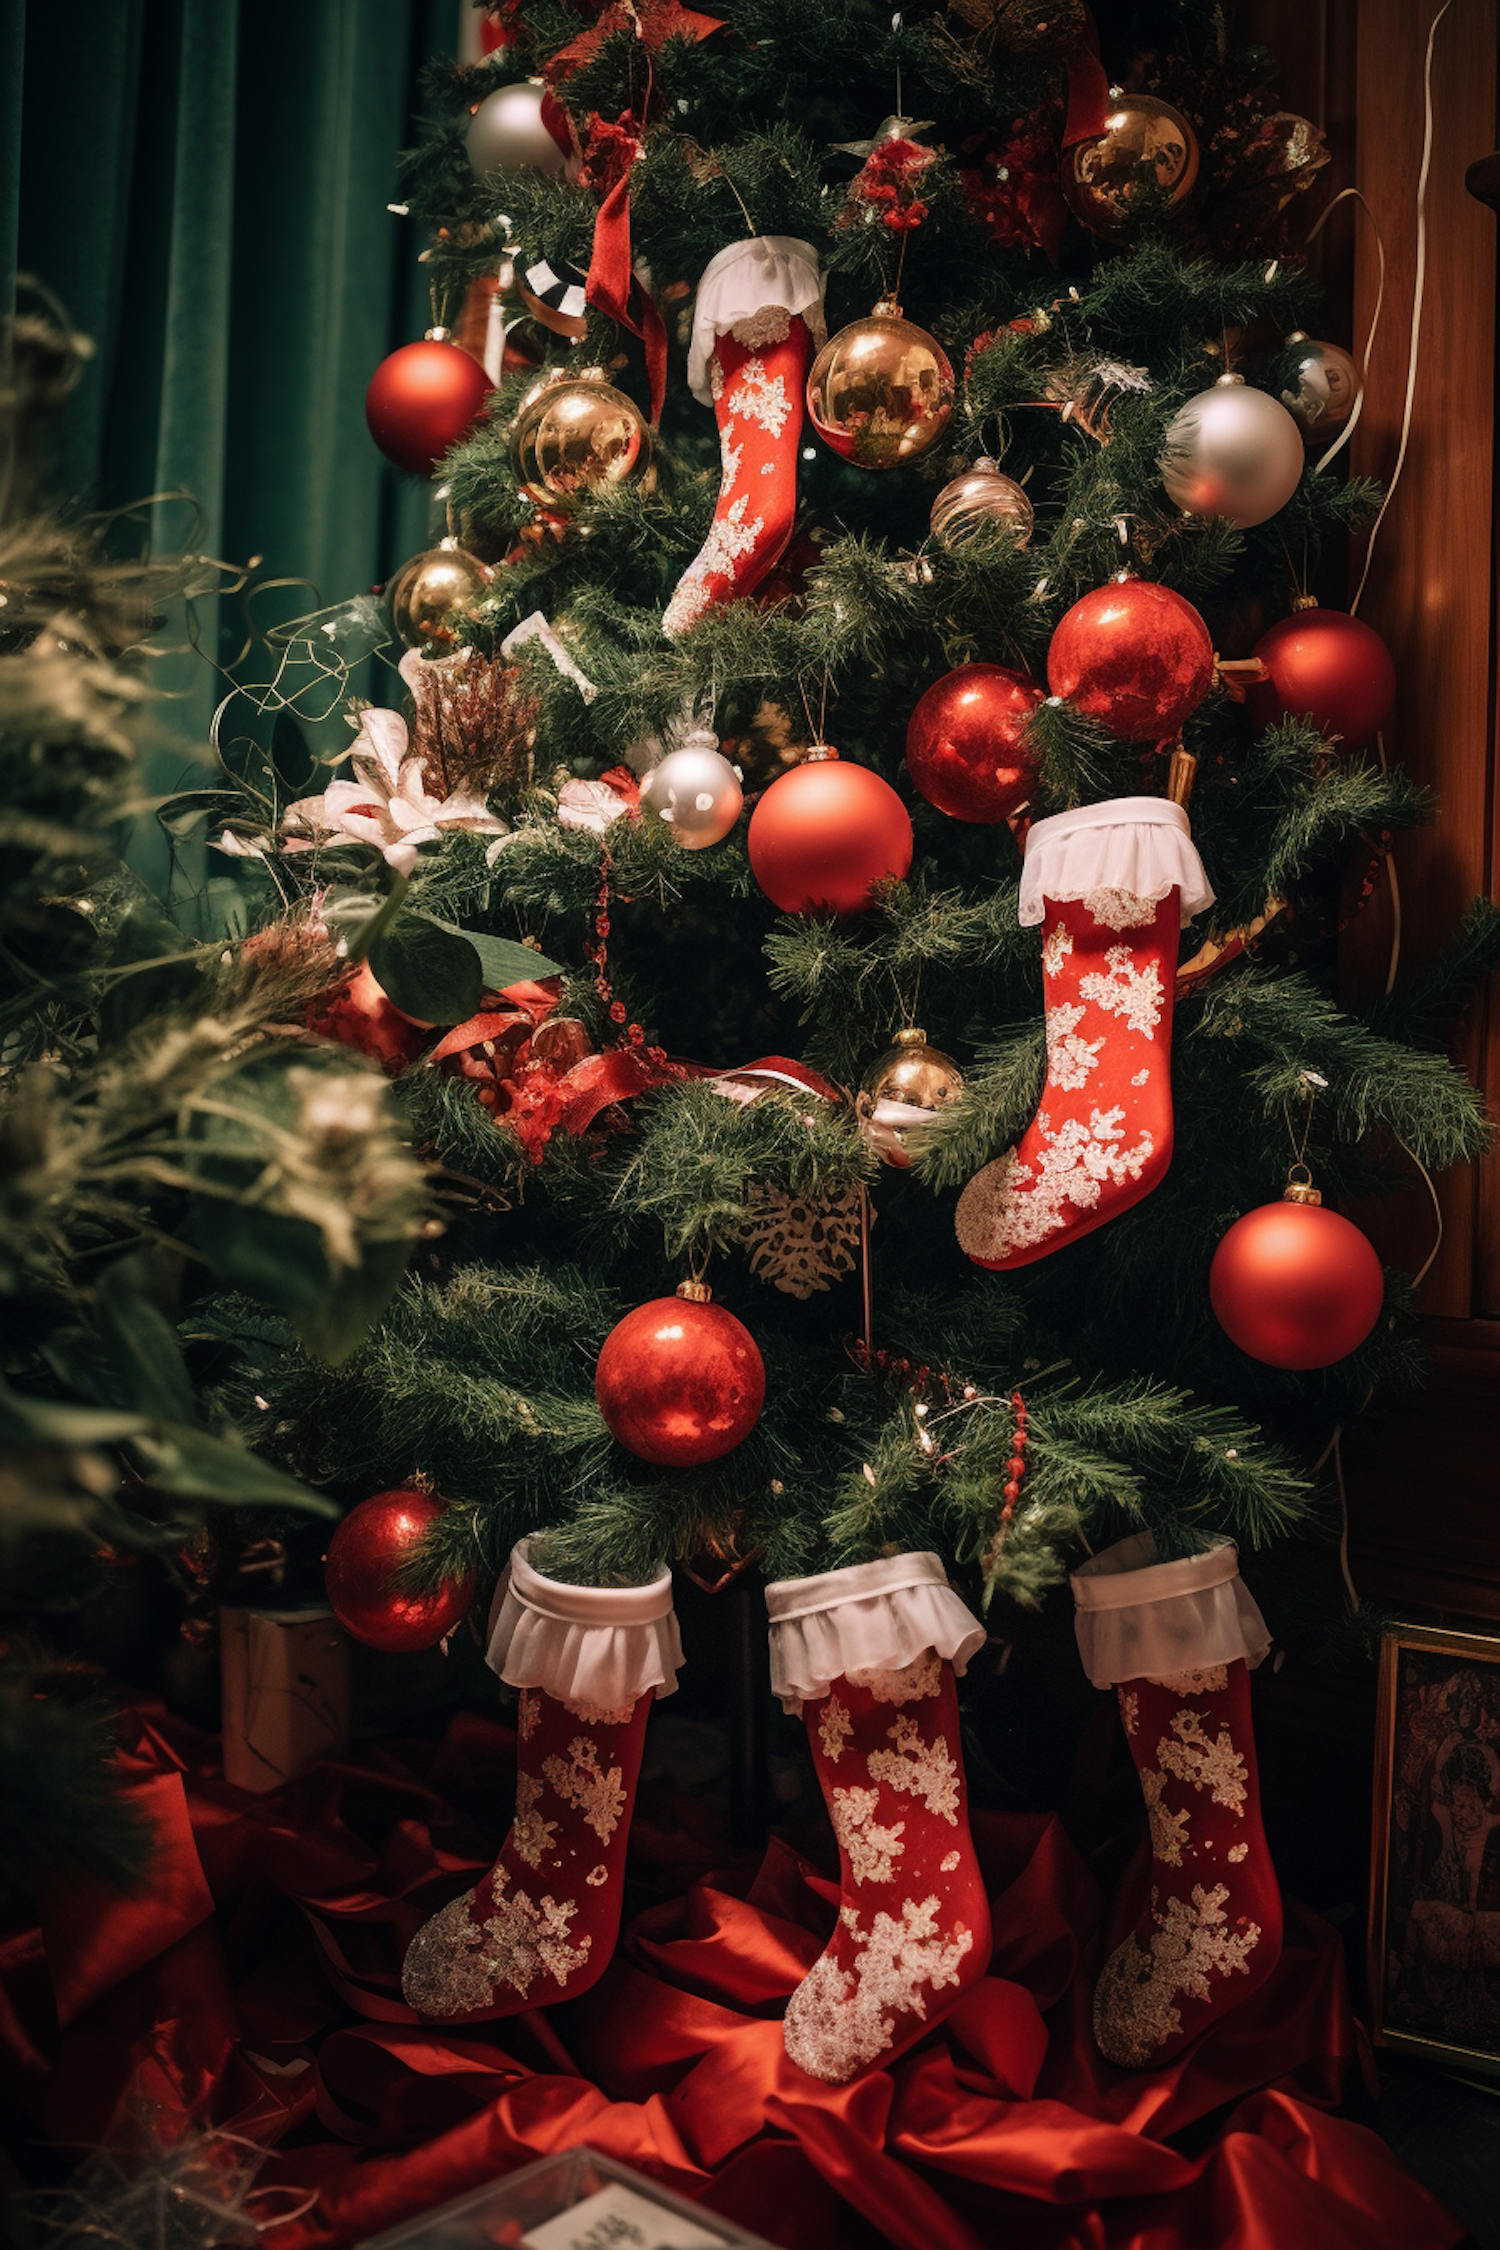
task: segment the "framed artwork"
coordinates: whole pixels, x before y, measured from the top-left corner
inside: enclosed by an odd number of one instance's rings
[[[1376,2041],[1468,2074],[1500,2078],[1500,1637],[1397,1624],[1388,1630],[1382,1644],[1377,1726],[1369,1977]]]

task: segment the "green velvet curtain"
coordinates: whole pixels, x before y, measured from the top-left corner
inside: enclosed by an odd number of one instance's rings
[[[363,388],[380,357],[427,325],[425,290],[409,223],[391,214],[398,151],[415,137],[415,77],[426,55],[456,48],[466,0],[115,0],[82,8],[60,0],[0,0],[0,307],[9,309],[17,270],[42,280],[97,346],[54,463],[61,496],[109,508],[176,491],[197,503],[158,502],[155,535],[165,544],[243,564],[258,556],[256,580],[293,576],[312,583],[253,600],[249,615],[262,624],[352,596],[381,580],[428,535],[428,491],[382,463],[363,426]],[[150,783],[159,790],[204,777],[190,768],[222,689],[210,665],[186,650],[162,663],[176,747],[156,752]],[[244,622],[238,601],[198,606],[201,643],[227,652]],[[142,872],[164,876],[165,845],[149,838]]]

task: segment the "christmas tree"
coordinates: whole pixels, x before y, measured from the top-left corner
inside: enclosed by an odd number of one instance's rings
[[[994,1618],[1077,1575],[1099,1681],[1177,1698],[1156,1720],[1177,1761],[1146,1777],[1164,1867],[1221,1728],[1249,1759],[1245,1669],[1266,1647],[1253,1602],[1225,1640],[1126,1668],[1089,1555],[1234,1612],[1233,1560],[1322,1529],[1329,1435],[1413,1365],[1401,1284],[1332,1204],[1478,1152],[1484,1116],[1443,1041],[1497,934],[1478,911],[1449,962],[1355,1013],[1336,997],[1333,942],[1396,832],[1431,814],[1380,743],[1390,659],[1336,599],[1346,538],[1377,503],[1339,454],[1359,376],[1318,329],[1317,287],[1295,247],[1319,137],[1278,109],[1267,58],[1226,48],[1219,7],[1106,7],[1095,43],[1083,8],[732,0],[714,17],[668,4],[591,11],[495,9],[504,44],[479,68],[435,73],[433,134],[407,167],[441,332],[387,360],[370,388],[371,428],[395,460],[439,475],[445,537],[394,582],[406,711],[360,705],[322,791],[229,760],[214,832],[260,887],[262,948],[316,972],[306,1026],[376,1056],[446,1202],[447,1235],[398,1286],[369,1337],[269,1324],[304,1307],[244,1238],[194,1331],[239,1355],[211,1395],[283,1470],[348,1504],[421,1476],[445,1503],[404,1565],[399,1598],[511,1576],[491,1650],[538,1741],[496,1877],[440,1914],[414,1947],[407,1994],[423,2013],[461,2019],[576,1990],[607,1961],[649,1692],[674,1674],[665,1567],[702,1554],[756,1561],[772,1591],[774,1682],[813,1715],[852,1904],[787,2020],[803,2068],[836,2079],[889,2052],[891,2027],[851,2000],[894,1929],[901,2043],[983,1968],[985,1911],[964,1845],[953,1678]],[[1163,1881],[1158,1933],[1186,1918],[1219,1983],[1272,1966],[1280,1923],[1262,1842],[1205,1905]],[[1134,2013],[1117,1995],[1099,2030],[1118,2060],[1148,2061],[1205,2020]],[[493,298],[507,329],[494,396],[447,330]],[[634,1633],[630,1658],[556,1682],[545,1643]],[[886,1623],[814,1646],[829,1581]],[[527,1875],[553,1849],[579,1873],[536,1902]],[[836,1787],[850,1745],[873,1787]]]

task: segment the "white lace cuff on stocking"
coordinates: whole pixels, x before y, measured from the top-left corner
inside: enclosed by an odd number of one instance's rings
[[[1086,1672],[1096,1687],[1108,1687],[1139,1677],[1170,1679],[1243,1659],[1253,1670],[1267,1653],[1271,1638],[1257,1605],[1238,1573],[1238,1547],[1229,1540],[1195,1556],[1159,1562],[1151,1533],[1133,1534],[1089,1559],[1070,1577],[1076,1605],[1076,1636]]]
[[[516,1545],[492,1606],[486,1661],[502,1680],[518,1688],[537,1687],[563,1702],[613,1708],[634,1703],[653,1688],[659,1698],[675,1691],[682,1654],[673,1604],[670,1572],[643,1586],[588,1587],[547,1579],[527,1561],[528,1540]]]
[[[789,1713],[800,1711],[803,1702],[823,1700],[835,1679],[857,1672],[903,1669],[932,1647],[962,1675],[969,1659],[985,1643],[986,1632],[948,1582],[941,1558],[935,1553],[915,1552],[797,1580],[778,1581],[767,1587],[772,1687]]]
[[[1185,808],[1164,799],[1142,797],[1119,799],[1074,809],[1032,824],[1027,838],[1018,919],[1023,927],[1042,923],[1045,903],[1087,900],[1096,893],[1123,895],[1158,902],[1178,888],[1184,923],[1215,901],[1192,837]],[[1107,907],[1098,918],[1110,921]]]
[[[811,244],[793,237],[759,236],[727,246],[710,261],[698,284],[688,360],[688,382],[693,395],[706,405],[713,405],[709,363],[718,337],[749,322],[763,312],[802,316],[811,331],[815,348],[820,348],[826,337],[823,303],[824,281],[819,272],[817,252]],[[769,333],[760,341],[780,340]]]

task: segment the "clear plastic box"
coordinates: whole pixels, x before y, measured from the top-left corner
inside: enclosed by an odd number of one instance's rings
[[[358,2250],[772,2250],[764,2240],[672,2193],[632,2168],[582,2146],[545,2158],[361,2244]]]

